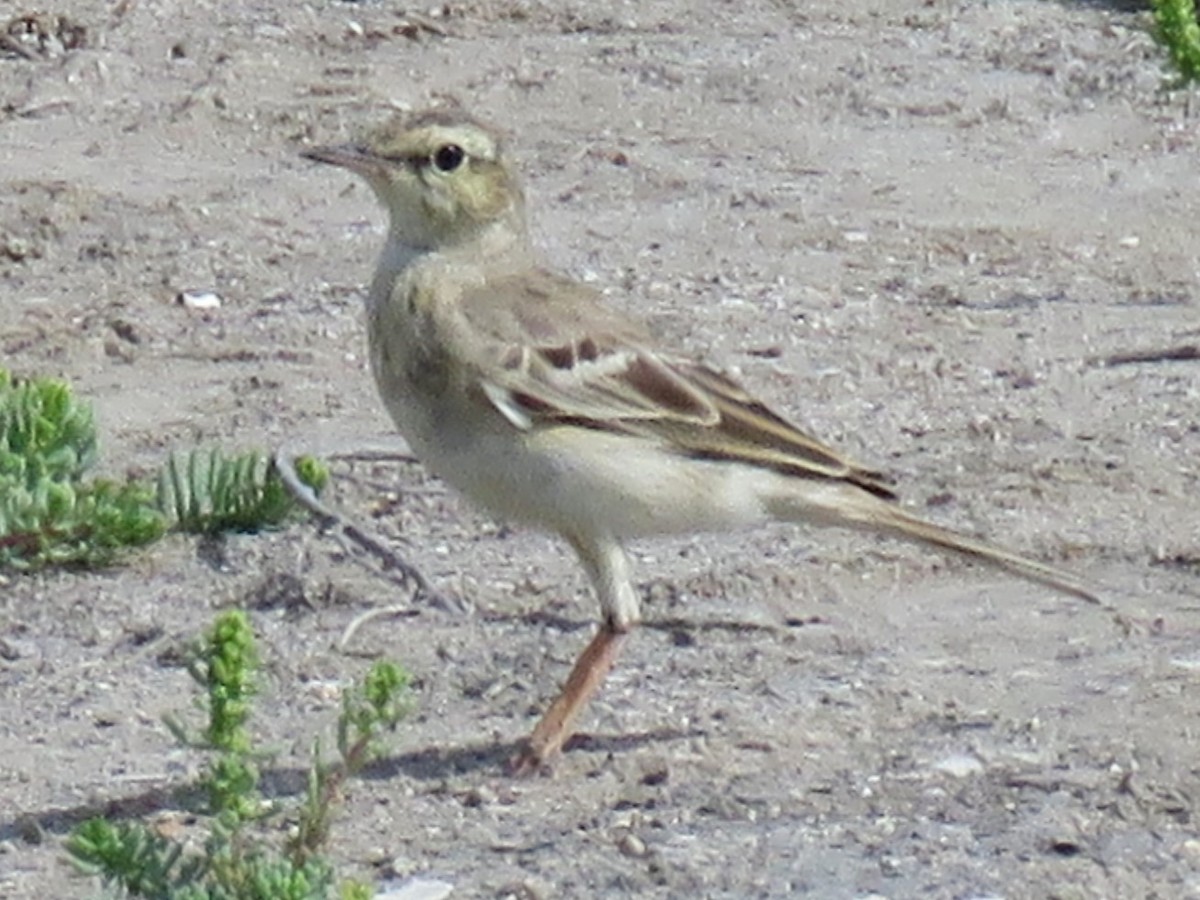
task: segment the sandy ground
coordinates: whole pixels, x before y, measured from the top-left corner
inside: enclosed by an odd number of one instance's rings
[[[1136,626],[1128,634],[1097,608],[927,552],[869,538],[785,528],[634,546],[648,619],[553,776],[510,781],[500,764],[557,688],[596,617],[581,572],[561,542],[490,523],[410,462],[336,460],[332,502],[384,534],[464,610],[425,604],[365,627],[346,654],[334,642],[355,615],[409,598],[313,527],[214,542],[174,538],[107,572],[7,577],[0,583],[0,897],[74,898],[97,892],[64,864],[60,841],[72,825],[112,800],[128,815],[174,815],[169,791],[195,777],[197,756],[175,748],[159,717],[190,705],[176,649],[231,604],[250,607],[266,663],[261,736],[280,753],[269,769],[271,789],[292,794],[312,736],[335,720],[338,689],[384,652],[416,674],[418,711],[396,736],[391,755],[351,790],[330,851],[343,872],[381,884],[436,877],[464,897],[1200,897],[1200,503],[1200,364],[1165,352],[1200,345],[1196,95],[1161,93],[1162,64],[1135,3],[819,1],[813,2],[457,3],[413,16],[388,3],[73,2],[27,27],[46,34],[0,50],[0,362],[20,374],[66,376],[98,409],[107,475],[154,468],[171,448],[296,446],[326,452],[379,446],[392,438],[365,368],[361,296],[381,240],[382,216],[363,185],[297,158],[303,145],[340,139],[389,113],[453,99],[508,129],[523,166],[537,240],[554,266],[599,285],[670,340],[737,374],[775,406],[864,461],[895,471],[907,502],[930,516],[1088,574]],[[174,302],[185,289],[218,293],[220,309],[197,312]],[[0,1],[0,22],[30,8]]]

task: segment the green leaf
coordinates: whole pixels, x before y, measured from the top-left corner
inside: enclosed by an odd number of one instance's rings
[[[1194,0],[1153,0],[1155,23],[1155,36],[1167,49],[1182,82],[1200,80],[1200,24],[1197,20]]]
[[[258,452],[249,452],[230,458],[216,448],[209,450],[194,450],[182,460],[173,454],[158,482],[157,508],[165,515],[173,516],[179,529],[192,533],[213,534],[228,531],[252,532],[281,526],[302,511],[283,482],[270,459]],[[297,461],[297,470],[306,484],[318,491],[328,479],[328,471],[322,464],[306,456]]]

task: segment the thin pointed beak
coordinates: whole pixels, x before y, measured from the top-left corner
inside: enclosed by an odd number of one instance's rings
[[[301,151],[300,155],[304,158],[323,163],[342,167],[367,177],[379,173],[383,165],[381,160],[361,145],[345,144],[308,148]]]

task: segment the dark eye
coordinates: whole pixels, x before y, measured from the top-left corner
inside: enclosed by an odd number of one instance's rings
[[[448,144],[440,147],[432,154],[431,161],[435,168],[442,172],[451,172],[457,169],[462,163],[466,156],[465,152],[460,146],[453,144]]]

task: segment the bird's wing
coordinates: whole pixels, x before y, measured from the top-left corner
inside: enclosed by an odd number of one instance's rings
[[[462,294],[458,309],[476,352],[471,356],[488,360],[475,369],[479,387],[493,406],[514,426],[524,430],[561,424],[644,435],[691,457],[742,462],[805,477],[849,481],[881,497],[893,497],[880,474],[859,466],[779,416],[729,378],[696,361],[657,351],[642,328],[604,305],[592,289],[548,272],[523,273]]]

